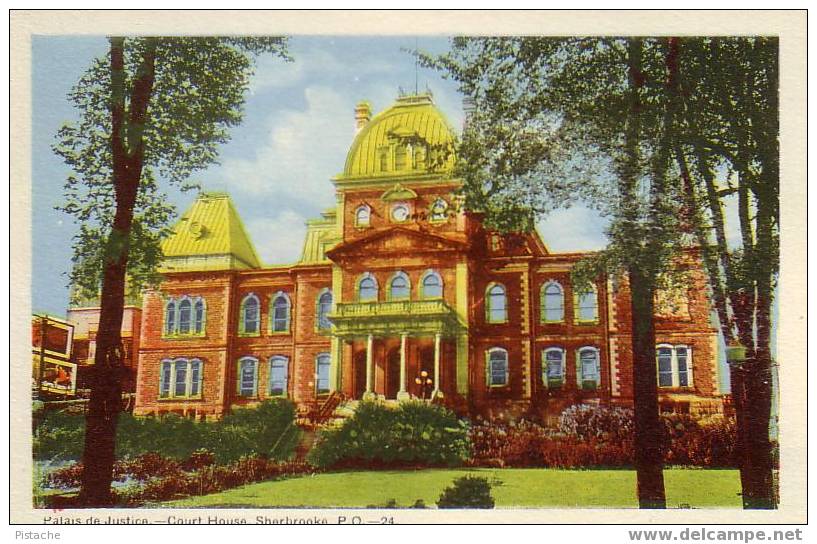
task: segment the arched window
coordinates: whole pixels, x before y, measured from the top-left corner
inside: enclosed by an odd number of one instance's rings
[[[202,387],[203,363],[198,359],[177,358],[173,360],[168,359],[161,361],[159,398],[196,398],[201,396]]]
[[[191,329],[191,322],[192,304],[189,298],[184,297],[179,303],[178,314],[178,333],[184,335],[189,334]]]
[[[288,374],[288,358],[283,356],[274,356],[270,358],[269,396],[286,396],[287,392]]]
[[[448,204],[444,199],[438,197],[431,206],[430,211],[430,220],[433,222],[443,222],[447,220],[447,216]]]
[[[426,299],[442,298],[443,294],[443,286],[442,279],[438,273],[432,270],[426,271],[421,279],[421,298]]]
[[[575,306],[576,320],[579,323],[594,323],[598,321],[598,304],[596,288],[593,286],[590,291],[576,294],[576,302]]]
[[[503,323],[507,322],[507,303],[505,287],[502,284],[490,284],[486,291],[486,318],[489,323]]]
[[[285,332],[289,331],[290,321],[290,314],[291,306],[289,298],[284,292],[279,292],[274,295],[271,307],[272,312],[271,319],[271,326],[272,332]]]
[[[369,206],[364,204],[358,207],[355,214],[355,226],[360,227],[367,227],[370,225],[370,221],[371,211]]]
[[[331,322],[328,318],[328,316],[331,312],[333,303],[333,296],[331,290],[325,288],[319,296],[317,302],[317,328],[320,330],[326,330],[331,328]]]
[[[560,284],[554,281],[550,281],[543,285],[541,295],[541,321],[544,323],[551,323],[562,322],[564,319],[564,301],[563,290]]]
[[[556,347],[553,347],[543,350],[543,382],[548,388],[555,389],[562,387],[564,380],[565,356],[565,352],[562,348]]]
[[[249,397],[253,397],[257,395],[257,380],[258,374],[257,370],[258,364],[258,360],[253,357],[244,357],[239,360],[238,364],[237,391],[240,396]]]
[[[249,294],[242,300],[240,315],[241,316],[239,333],[249,335],[256,335],[260,333],[260,314],[259,310],[260,304],[258,297],[253,294]]]
[[[369,273],[365,273],[358,283],[358,302],[370,302],[377,301],[378,295],[378,287],[376,279]]]
[[[590,390],[597,389],[600,383],[600,358],[598,348],[592,347],[583,347],[578,350],[577,373],[578,384],[581,389]]]
[[[329,353],[321,353],[316,358],[316,390],[317,394],[324,394],[330,391],[330,364],[331,359]]]
[[[408,300],[410,297],[410,278],[403,272],[397,272],[390,281],[389,286],[389,300]]]
[[[496,347],[488,350],[486,357],[487,369],[487,382],[490,387],[498,387],[505,386],[509,383],[508,360],[508,352],[503,348]]]
[[[203,334],[204,330],[205,318],[205,306],[203,298],[198,298],[194,304],[194,332],[197,334]]]
[[[166,303],[165,314],[165,334],[170,335],[175,334],[176,330],[176,305],[175,300],[171,299]]]
[[[660,344],[656,349],[657,374],[659,387],[690,387],[692,383],[691,356],[691,348],[685,345],[678,345]]]

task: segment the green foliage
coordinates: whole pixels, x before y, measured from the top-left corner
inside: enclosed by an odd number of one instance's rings
[[[254,56],[267,53],[287,59],[286,38],[274,37],[239,38],[235,37],[133,37],[124,39],[124,73],[112,69],[111,54],[95,59],[67,96],[77,110],[78,118],[59,128],[53,150],[72,170],[65,183],[65,201],[57,208],[74,217],[80,228],[74,240],[74,265],[71,280],[80,295],[93,297],[98,295],[104,259],[116,256],[106,254],[128,246],[128,274],[133,286],[156,281],[155,268],[161,258],[160,243],[175,212],[160,185],[167,183],[186,191],[197,187],[189,176],[216,162],[218,146],[229,140],[229,129],[241,123],[244,98],[254,69]],[[122,188],[114,183],[114,154],[112,150],[113,109],[118,103],[123,109],[122,145],[128,162],[128,175],[136,175],[137,192],[133,211],[133,223],[128,232],[112,232],[114,215],[124,200]],[[139,105],[148,102],[145,120],[138,119]],[[143,95],[145,81],[151,82],[147,96]],[[122,87],[115,87],[111,82],[122,77]]]
[[[295,407],[291,402],[282,399],[266,400],[256,408],[240,408],[220,421],[201,422],[175,415],[169,415],[158,418],[139,418],[127,413],[120,414],[117,433],[116,455],[118,459],[132,458],[151,453],[178,460],[189,459],[202,449],[212,452],[216,462],[222,464],[238,460],[243,456],[258,455],[283,461],[292,455],[299,438],[299,431],[295,423]],[[51,411],[34,432],[34,459],[39,460],[79,460],[82,455],[85,422],[83,416]]]
[[[33,435],[33,455],[35,460],[43,460],[58,461],[75,460],[81,458],[84,441],[85,421],[82,415],[71,414],[61,411],[43,411],[38,419]]]
[[[402,403],[395,409],[376,402],[361,402],[352,418],[346,419],[340,428],[323,431],[316,446],[310,453],[309,461],[319,467],[346,466],[406,466],[410,465],[451,466],[459,465],[468,457],[470,450],[467,433],[467,425],[459,420],[452,412],[440,406],[417,402]]]
[[[491,495],[491,486],[487,478],[476,476],[471,476],[467,475],[462,477],[455,479],[452,486],[447,487],[440,496],[436,504],[441,509],[471,508],[476,509],[493,509],[496,503]]]

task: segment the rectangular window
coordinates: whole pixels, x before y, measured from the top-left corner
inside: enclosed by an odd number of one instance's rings
[[[187,367],[188,363],[185,359],[181,361],[176,361],[175,364],[174,396],[179,397],[186,396],[187,392]]]
[[[317,357],[316,364],[316,389],[318,394],[328,393],[330,390],[330,356],[327,354],[322,354]]]
[[[288,359],[284,357],[274,357],[271,359],[270,376],[270,383],[269,394],[272,396],[285,396],[287,391],[288,371]]]
[[[658,383],[660,387],[673,387],[672,353],[672,348],[659,348],[657,356],[658,372]]]
[[[193,360],[190,364],[190,397],[200,396],[201,376],[201,361],[197,360]]]
[[[257,373],[257,361],[253,359],[241,359],[239,366],[239,395],[244,396],[251,397],[256,395]]]
[[[160,386],[160,398],[166,398],[170,396],[170,387],[172,379],[172,361],[163,361],[161,365]]]
[[[564,352],[556,349],[552,349],[545,352],[545,361],[546,385],[550,388],[558,388],[562,386],[563,382],[563,366]]]
[[[688,373],[687,348],[679,346],[680,347],[676,347],[676,353],[678,369],[679,385],[681,387],[687,387],[689,384]]]
[[[599,354],[596,349],[584,349],[579,352],[579,361],[578,368],[581,388],[587,390],[592,390],[597,389],[600,379],[600,369]]]
[[[488,381],[490,386],[505,386],[508,382],[508,353],[502,349],[495,349],[488,353]]]

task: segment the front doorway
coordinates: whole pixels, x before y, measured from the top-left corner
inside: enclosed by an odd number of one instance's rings
[[[354,357],[353,396],[354,399],[361,399],[366,390],[366,351],[356,353]]]
[[[400,359],[401,355],[399,346],[391,349],[388,353],[385,377],[385,397],[388,399],[396,399],[400,388]]]

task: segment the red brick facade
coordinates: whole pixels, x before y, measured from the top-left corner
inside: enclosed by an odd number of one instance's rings
[[[571,288],[570,269],[584,254],[550,253],[537,234],[500,235],[483,230],[479,216],[457,209],[456,179],[403,166],[405,152],[389,133],[430,126],[428,101],[399,103],[374,119],[356,137],[344,174],[334,180],[338,205],[309,227],[302,260],[291,266],[217,270],[166,271],[162,288],[143,297],[136,414],[176,412],[200,417],[219,416],[234,406],[249,405],[279,393],[306,407],[337,390],[350,399],[436,397],[460,411],[476,413],[503,411],[553,413],[578,400],[625,403],[632,402],[629,293],[626,282],[598,278],[594,297],[581,297]],[[705,278],[693,258],[687,292],[672,296],[680,308],[656,319],[658,344],[669,346],[663,378],[669,386],[660,388],[662,404],[692,411],[720,410],[716,331],[710,323]],[[167,302],[185,299],[203,302],[202,324],[194,314],[174,314],[173,320],[195,321],[190,333],[168,333]],[[550,310],[543,309],[543,286],[555,282],[563,296],[549,295]],[[242,301],[259,301],[258,323]],[[390,167],[408,169],[390,176],[379,170]],[[551,355],[550,380],[544,350],[556,349]],[[321,329],[321,307],[332,326]],[[329,306],[321,306],[322,295],[332,294]],[[420,150],[411,147],[409,153],[424,160]],[[398,129],[376,132],[383,123]],[[583,309],[584,322],[576,312],[579,304]]]

